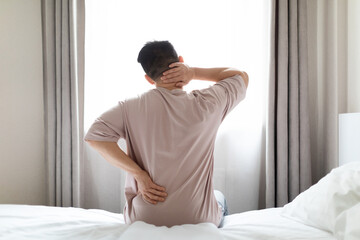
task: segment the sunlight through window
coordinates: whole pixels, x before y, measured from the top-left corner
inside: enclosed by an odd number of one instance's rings
[[[267,1],[239,0],[191,0],[176,1],[160,0],[135,0],[131,1],[109,0],[86,0],[86,59],[85,82],[85,131],[89,128],[95,118],[121,100],[136,96],[154,87],[145,80],[143,70],[137,60],[138,52],[147,41],[158,40],[169,40],[188,65],[199,67],[233,67],[247,72],[250,78],[249,86],[246,98],[224,121],[219,130],[215,150],[215,187],[223,191],[228,198],[233,211],[242,211],[241,202],[236,199],[245,194],[256,195],[256,200],[259,193],[258,184],[260,172],[260,167],[263,156],[265,113],[268,60],[268,20],[269,16]],[[209,86],[210,82],[193,81],[184,89],[188,91]],[[253,202],[255,210],[258,202]],[[238,181],[242,183],[239,187]]]

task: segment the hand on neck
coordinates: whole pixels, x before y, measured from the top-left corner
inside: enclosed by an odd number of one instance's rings
[[[176,86],[176,82],[174,83],[166,83],[162,82],[162,81],[159,76],[156,80],[154,80],[146,74],[145,75],[145,79],[151,84],[156,86],[157,87],[161,87],[169,90],[180,89],[182,90],[183,89],[182,85],[181,87]],[[179,56],[179,62],[184,62],[184,60],[182,56]]]
[[[147,75],[145,75],[145,79],[151,84],[157,86],[155,87],[159,87],[164,88],[169,90],[180,89],[182,90],[183,89],[181,85],[181,87],[176,86],[176,84],[177,82],[168,83],[164,83],[160,78],[160,77],[155,80],[154,80]]]

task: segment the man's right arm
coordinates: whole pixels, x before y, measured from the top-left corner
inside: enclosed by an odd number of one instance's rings
[[[161,80],[165,83],[170,83],[177,82],[176,86],[181,87],[187,84],[191,80],[195,79],[200,80],[212,81],[217,82],[235,75],[240,75],[243,79],[247,88],[249,79],[247,73],[233,68],[204,68],[190,67],[184,63],[178,62],[172,64],[169,66],[171,69],[163,73]]]

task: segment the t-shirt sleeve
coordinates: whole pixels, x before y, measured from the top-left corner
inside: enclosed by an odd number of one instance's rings
[[[120,101],[118,105],[110,109],[97,118],[93,124],[92,124],[84,138],[86,140],[102,141],[117,142],[121,138],[125,137],[124,114],[123,115],[124,109],[124,103]]]
[[[218,82],[209,88],[204,90],[211,94],[214,99],[223,109],[223,118],[241,101],[245,98],[246,94],[246,85],[243,79],[240,75],[236,75],[225,79]]]

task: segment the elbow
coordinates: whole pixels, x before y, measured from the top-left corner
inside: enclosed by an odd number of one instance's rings
[[[245,71],[241,71],[241,74],[240,74],[243,79],[245,83],[246,87],[248,87],[249,80],[249,76],[248,75]]]
[[[94,147],[96,143],[96,141],[85,139],[85,141],[88,145],[89,143],[89,146]]]
[[[89,146],[93,149],[97,151],[102,151],[103,147],[104,149],[104,145],[103,143],[105,142],[101,142],[94,140],[85,140]]]

